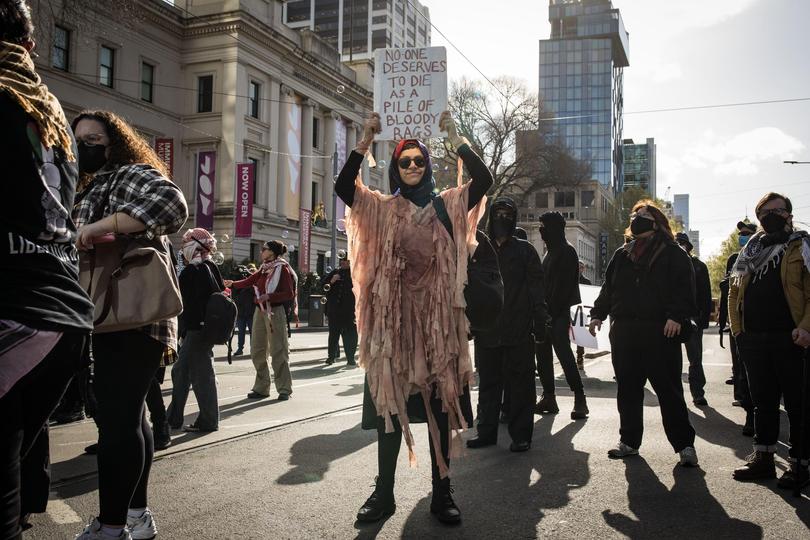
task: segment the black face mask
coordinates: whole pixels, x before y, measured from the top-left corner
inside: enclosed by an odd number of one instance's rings
[[[760,221],[763,228],[766,233],[771,234],[783,232],[787,223],[787,218],[777,214],[771,213],[764,216]]]
[[[78,162],[80,173],[92,174],[99,170],[106,164],[107,160],[105,153],[107,147],[102,145],[90,145],[82,141],[78,143]]]
[[[538,230],[543,241],[547,241],[548,239],[548,230],[544,227],[543,227]]]
[[[654,229],[654,221],[648,219],[640,216],[636,216],[631,222],[630,227],[631,233],[636,236],[647,232]]]
[[[511,234],[512,230],[512,220],[508,218],[502,218],[496,217],[493,221],[493,233],[496,238],[502,238],[507,237]]]

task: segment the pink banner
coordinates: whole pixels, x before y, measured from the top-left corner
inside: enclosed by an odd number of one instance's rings
[[[235,237],[251,238],[252,234],[252,215],[255,167],[253,163],[240,163],[236,165],[236,201],[235,224]]]
[[[312,211],[304,208],[300,208],[300,234],[299,257],[299,269],[305,274],[309,272],[310,264],[309,258],[310,250],[311,224],[311,219]]]
[[[168,166],[170,177],[173,176],[174,150],[173,139],[169,138],[157,138],[155,141],[155,150],[160,158]]]
[[[197,172],[196,223],[197,227],[213,230],[214,216],[214,196],[216,161],[216,152],[212,151],[198,152]]]

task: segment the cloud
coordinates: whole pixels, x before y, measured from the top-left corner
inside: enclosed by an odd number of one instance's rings
[[[671,0],[617,0],[614,4],[621,12],[631,36],[645,34],[658,39],[671,37],[695,28],[707,28],[723,22],[746,11],[761,0]]]
[[[704,132],[697,143],[691,146],[684,154],[683,163],[693,168],[710,168],[717,176],[751,176],[759,173],[761,162],[789,159],[797,156],[805,147],[802,142],[776,127],[761,127],[729,137],[719,135],[711,130]]]

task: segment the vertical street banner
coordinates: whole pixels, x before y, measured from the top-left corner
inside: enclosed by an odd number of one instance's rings
[[[238,163],[236,166],[236,200],[235,223],[235,236],[243,238],[252,238],[252,210],[253,204],[252,197],[255,178],[255,167],[253,163]]]
[[[335,139],[337,146],[338,165],[337,170],[340,171],[347,160],[348,151],[347,153],[347,125],[342,121],[337,121],[335,124]],[[335,216],[330,216],[335,220],[340,220],[344,218],[345,214],[345,204],[339,196],[336,202],[336,209]]]
[[[375,50],[374,109],[381,117],[382,132],[375,138],[379,140],[424,139],[440,136],[439,119],[442,112],[447,109],[448,94],[446,49],[442,47],[428,47],[424,48],[393,48]]]
[[[297,102],[290,102],[283,108],[284,114],[285,129],[283,133],[287,136],[282,143],[285,155],[281,158],[287,161],[285,181],[286,185],[286,213],[288,218],[294,220],[299,217],[293,210],[301,206],[300,196],[301,176],[301,155],[302,146],[301,142],[302,130],[302,108]],[[305,179],[306,182],[312,179]]]
[[[213,230],[214,219],[214,197],[216,162],[216,152],[212,151],[198,152],[196,175],[197,194],[196,199],[196,226],[202,228],[209,230]]]
[[[304,275],[310,271],[310,251],[311,229],[311,219],[312,211],[304,208],[300,208],[300,228],[299,251],[299,269]]]
[[[162,161],[166,164],[169,171],[170,177],[173,177],[174,149],[174,142],[172,138],[155,138],[155,151]]]

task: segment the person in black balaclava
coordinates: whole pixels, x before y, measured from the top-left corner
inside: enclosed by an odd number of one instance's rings
[[[492,330],[478,333],[475,338],[475,351],[479,373],[479,412],[476,438],[467,441],[468,448],[479,448],[497,444],[499,415],[504,385],[508,386],[508,430],[512,440],[510,451],[521,452],[530,449],[533,430],[533,406],[536,395],[533,358],[536,337],[544,337],[547,316],[543,283],[543,270],[539,256],[531,243],[514,237],[517,209],[513,200],[507,197],[498,197],[492,205],[489,217],[489,235],[494,241],[504,285],[504,308]]]
[[[579,259],[574,247],[569,244],[565,237],[565,219],[560,212],[546,212],[540,218],[540,234],[546,244],[548,251],[543,261],[543,269],[546,280],[546,299],[551,319],[548,337],[537,349],[537,368],[543,388],[543,398],[536,404],[535,412],[539,414],[559,412],[555,392],[552,346],[563,369],[567,383],[574,394],[574,407],[571,413],[571,419],[585,419],[589,413],[583,386],[569,338],[570,316],[570,307],[581,302],[579,287]]]

